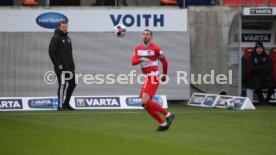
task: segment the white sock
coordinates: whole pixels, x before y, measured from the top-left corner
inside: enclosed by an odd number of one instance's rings
[[[167,125],[166,121],[165,123],[160,124],[160,126],[166,126]]]
[[[172,114],[169,112],[167,112],[169,113],[165,116],[168,117]]]

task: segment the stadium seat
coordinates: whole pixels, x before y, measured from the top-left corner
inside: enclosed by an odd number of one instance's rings
[[[161,0],[160,3],[162,5],[177,5],[177,0]]]
[[[244,56],[246,61],[248,62],[250,54],[254,49],[253,47],[249,47],[245,49]]]
[[[243,4],[243,0],[224,0],[224,6],[242,6]]]
[[[268,5],[271,6],[276,6],[276,0],[269,0],[268,4],[269,3]]]
[[[39,3],[34,0],[24,0],[23,2],[22,0],[22,5],[25,6],[37,6],[38,4]]]
[[[246,6],[265,6],[265,0],[246,0]]]
[[[250,68],[249,61],[250,53],[255,49],[251,47],[249,47],[245,49],[244,56],[245,61],[246,65],[245,68],[246,66],[246,81],[249,81],[250,79]]]
[[[269,54],[271,58],[272,62],[273,72],[274,82],[276,82],[276,48],[272,48],[270,51],[270,54]]]

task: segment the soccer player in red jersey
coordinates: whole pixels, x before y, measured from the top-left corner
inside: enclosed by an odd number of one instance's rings
[[[160,126],[158,127],[157,131],[163,131],[168,130],[174,118],[174,115],[169,112],[165,109],[163,108],[157,103],[152,100],[156,92],[160,82],[160,77],[162,82],[166,82],[166,76],[159,76],[158,63],[159,59],[162,62],[163,66],[163,74],[167,76],[168,64],[168,63],[164,55],[164,54],[159,47],[155,44],[151,42],[152,38],[152,31],[148,29],[147,29],[143,31],[142,37],[144,44],[138,45],[135,49],[132,60],[132,66],[140,64],[142,71],[143,74],[147,75],[147,77],[143,85],[139,96],[142,100],[142,105],[147,112],[155,119],[159,122]],[[161,117],[159,113],[161,113],[166,117],[166,121]]]

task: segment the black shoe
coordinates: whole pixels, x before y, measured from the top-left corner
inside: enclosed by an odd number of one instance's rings
[[[58,105],[57,111],[64,111],[66,109],[62,108],[65,106],[63,104],[62,107],[59,107]]]
[[[168,129],[169,129],[169,128],[172,123],[175,116],[176,115],[172,114],[168,117],[166,117],[167,125],[166,125]]]
[[[66,104],[62,106],[64,107],[64,109],[71,111],[76,110],[69,105],[70,104]]]
[[[270,99],[265,99],[264,102],[265,107],[266,106],[270,106]]]
[[[168,126],[166,125],[167,126],[162,126],[160,125],[156,131],[164,131],[168,130]]]

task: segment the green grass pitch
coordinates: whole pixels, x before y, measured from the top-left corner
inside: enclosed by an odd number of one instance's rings
[[[0,155],[275,155],[276,151],[276,107],[259,107],[254,111],[239,111],[223,109],[204,108],[190,107],[182,105],[172,105],[168,108],[171,112],[175,113],[176,117],[169,131],[163,132],[154,132],[158,125],[144,110],[84,110],[59,112],[55,111],[4,112],[0,112]]]

